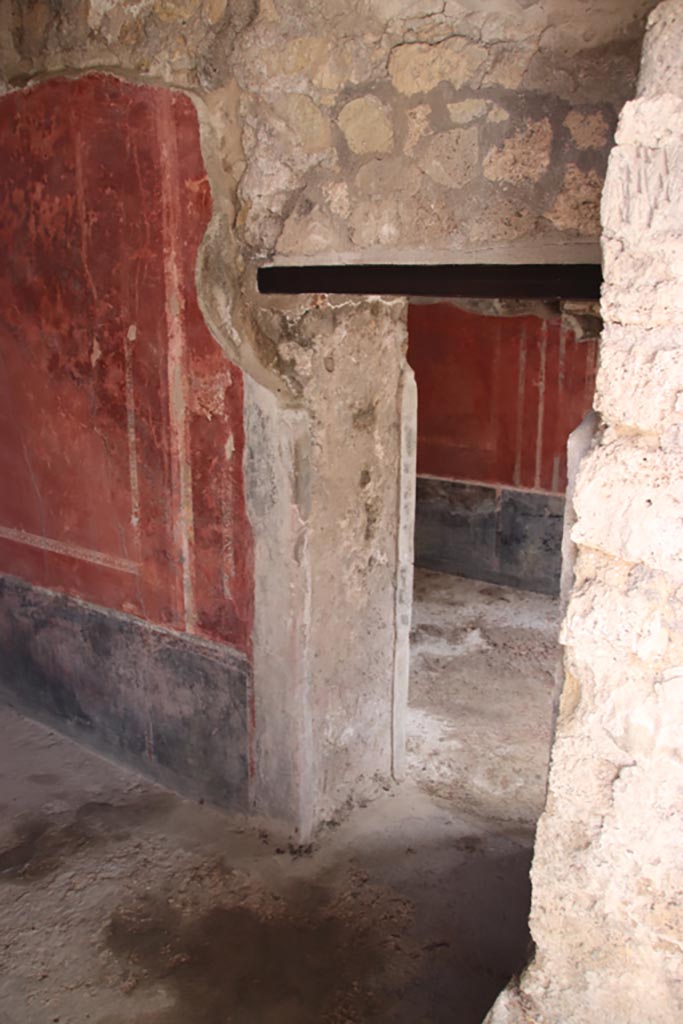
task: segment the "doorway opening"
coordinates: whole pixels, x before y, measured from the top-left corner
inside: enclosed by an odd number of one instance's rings
[[[414,406],[412,381],[400,400],[399,571],[395,581],[396,619],[392,733],[394,764],[406,781],[372,806],[372,821],[382,823],[382,878],[409,895],[416,909],[415,926],[429,931],[422,977],[402,989],[400,1019],[446,1020],[457,1006],[459,1024],[479,1024],[505,984],[529,962],[530,868],[536,822],[544,803],[559,661],[560,582],[567,438],[592,406],[601,275],[600,265],[456,265],[271,266],[258,273],[262,293],[332,292],[341,294],[413,296],[408,301],[408,357],[417,381],[417,458],[414,596],[410,582],[410,552],[402,531],[413,531]],[[413,624],[407,731],[404,723],[410,605]],[[354,833],[355,857],[367,844],[367,837]],[[353,814],[348,823],[354,829],[361,819]]]
[[[418,423],[414,593],[407,742],[407,774],[447,811],[470,820],[474,846],[483,858],[498,858],[501,841],[515,844],[526,867],[530,866],[536,822],[544,805],[559,663],[560,575],[569,436],[592,407],[600,320],[592,303],[413,300],[409,308],[409,360],[417,380]],[[491,970],[512,974],[527,961],[528,870],[510,877],[509,909],[499,917],[489,953]]]

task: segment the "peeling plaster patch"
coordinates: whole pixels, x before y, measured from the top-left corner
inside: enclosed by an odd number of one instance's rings
[[[474,178],[478,162],[479,152],[478,131],[476,127],[461,129],[455,129],[435,135],[427,144],[424,150],[417,158],[417,163],[423,172],[436,182],[449,188],[460,188]]]
[[[582,150],[603,148],[609,140],[610,130],[604,115],[600,112],[592,114],[585,114],[573,109],[566,117],[564,123],[569,130],[575,145]]]
[[[95,339],[94,337],[92,345],[90,361],[92,367],[95,367],[99,360],[102,354],[102,350],[96,337]]]
[[[562,187],[552,208],[545,216],[560,230],[572,230],[584,235],[593,235],[600,231],[600,203],[602,188],[602,178],[593,170],[582,172],[577,165],[570,165],[566,171]]]
[[[492,181],[501,181],[517,184],[524,181],[537,182],[549,167],[553,134],[550,121],[545,118],[517,131],[499,147],[490,151],[484,160],[484,175]]]

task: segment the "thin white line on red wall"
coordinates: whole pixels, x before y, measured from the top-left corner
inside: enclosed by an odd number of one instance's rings
[[[541,330],[540,353],[540,367],[538,384],[536,441],[534,486],[539,489],[541,485],[541,479],[545,406],[546,374],[547,342],[547,321],[544,319]]]
[[[162,194],[162,229],[164,241],[164,255],[165,313],[168,343],[167,361],[171,447],[171,467],[175,539],[182,557],[182,592],[185,629],[192,632],[196,624],[194,589],[193,538],[194,534],[192,480],[190,461],[189,425],[187,416],[189,371],[186,348],[184,299],[180,248],[183,242],[180,232],[179,198],[176,189],[178,157],[172,106],[172,96],[164,89],[158,97],[160,162]]]
[[[29,533],[21,529],[0,526],[0,538],[32,547],[58,554],[63,555],[130,574],[138,575],[140,571],[139,565],[127,559],[94,550]]]
[[[515,452],[515,461],[513,475],[513,484],[520,487],[521,479],[522,438],[526,377],[526,327],[524,326],[521,334],[519,351],[517,396]]]

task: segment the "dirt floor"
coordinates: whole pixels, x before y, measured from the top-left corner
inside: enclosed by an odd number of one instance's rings
[[[263,831],[249,830],[216,810],[187,801],[150,784],[10,710],[0,710],[0,1024],[447,1024],[477,1024],[506,981],[528,958],[528,875],[533,831],[529,815],[541,804],[551,681],[553,604],[547,600],[430,574],[418,574],[410,754],[412,778],[321,835],[311,851],[300,851]],[[535,647],[533,631],[537,612],[546,624]],[[506,671],[496,682],[490,676],[496,666]]]
[[[559,601],[546,596],[416,569],[411,644],[411,674],[408,747],[409,772],[425,791],[453,806],[495,822],[515,822],[532,828],[543,808],[551,737],[554,680],[559,661]]]

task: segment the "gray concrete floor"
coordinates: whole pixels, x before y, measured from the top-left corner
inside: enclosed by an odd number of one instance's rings
[[[323,834],[309,853],[289,847],[286,840],[246,827],[211,808],[180,799],[7,709],[0,711],[0,1024],[371,1024],[475,1024],[527,955],[528,872],[533,832],[530,813],[538,808],[546,746],[540,723],[548,723],[552,644],[533,647],[536,616],[555,622],[541,599],[429,574],[418,574],[410,748],[411,778]],[[462,671],[461,661],[501,653],[507,674],[522,633],[511,692],[505,675],[485,688],[491,671]],[[536,788],[530,798],[515,781],[517,771]],[[468,618],[473,603],[491,617]],[[528,664],[528,691],[523,693],[524,664]],[[487,747],[478,769],[474,753]],[[518,714],[527,718],[504,731]]]

